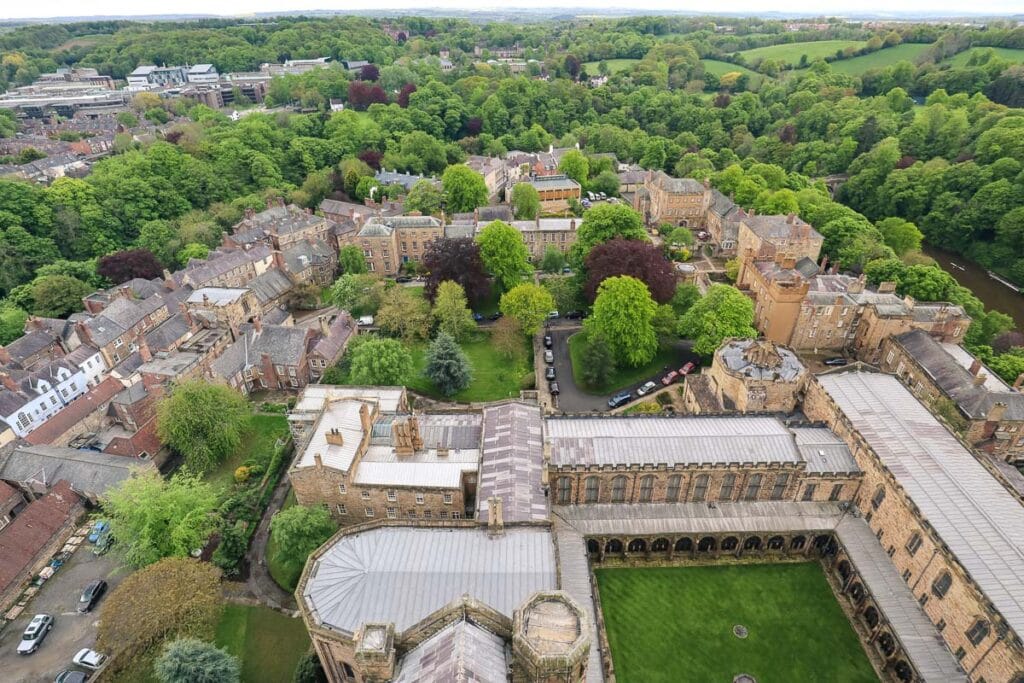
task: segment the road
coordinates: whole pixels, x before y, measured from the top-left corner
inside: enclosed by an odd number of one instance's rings
[[[115,556],[109,553],[99,557],[92,555],[92,545],[86,542],[74,554],[69,562],[47,581],[19,618],[7,626],[0,635],[0,679],[20,683],[50,683],[62,669],[75,668],[70,661],[80,649],[93,646],[95,641],[98,612],[112,589],[127,575],[127,571],[120,569]],[[55,625],[37,652],[27,656],[17,655],[16,649],[26,625],[36,613],[47,613],[55,616]],[[81,615],[76,612],[77,602],[84,585],[94,578],[105,578],[109,585],[107,593],[91,613]]]

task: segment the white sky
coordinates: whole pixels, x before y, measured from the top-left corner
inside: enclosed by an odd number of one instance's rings
[[[0,5],[0,18],[38,18],[63,16],[106,15],[199,14],[242,15],[253,12],[296,11],[315,9],[338,9],[449,8],[469,10],[491,7],[508,8],[506,4],[492,0],[217,0],[173,0],[167,3],[142,3],[137,0],[40,0],[32,2],[3,1]],[[752,14],[775,11],[789,13],[819,13],[823,11],[839,15],[844,12],[919,12],[955,14],[1008,14],[1024,12],[1024,4],[1019,0],[857,0],[835,0],[826,6],[818,0],[791,0],[770,2],[766,0],[721,0],[710,6],[703,0],[646,0],[643,8],[652,14],[662,10],[691,10],[703,13],[718,12],[743,12]],[[580,7],[633,7],[629,0],[516,0],[515,6],[527,8]]]

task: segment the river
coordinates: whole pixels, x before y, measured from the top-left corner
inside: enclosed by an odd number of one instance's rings
[[[985,268],[962,257],[925,244],[921,250],[927,255],[933,258],[962,285],[971,290],[985,305],[987,309],[994,309],[1011,316],[1015,321],[1018,330],[1024,331],[1024,294],[1014,291],[988,276]],[[958,264],[959,268],[953,267],[952,263]]]

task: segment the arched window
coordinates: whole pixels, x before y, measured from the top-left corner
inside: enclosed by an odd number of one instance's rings
[[[945,571],[933,581],[931,588],[932,593],[938,598],[943,598],[948,592],[952,584],[952,579],[951,574],[947,571]]]
[[[587,544],[587,550],[588,554],[593,555],[597,555],[599,552],[599,544],[597,540],[593,539],[588,539]]]
[[[854,602],[859,604],[863,600],[865,596],[865,591],[862,584],[856,581],[850,588],[850,594]]]
[[[905,547],[909,555],[911,556],[915,555],[918,550],[921,546],[923,541],[922,540],[921,534],[915,531],[910,536]]]
[[[614,503],[620,503],[624,502],[625,498],[627,479],[623,474],[615,477],[612,481],[611,501]]]
[[[640,485],[639,502],[651,502],[654,485],[654,475],[646,475],[641,478]]]
[[[732,500],[736,481],[736,474],[732,473],[727,473],[723,478],[719,496],[719,500],[728,501]]]
[[[873,607],[868,607],[865,611],[863,615],[864,620],[870,628],[874,628],[879,622],[879,616],[877,610]]]
[[[761,545],[761,538],[757,536],[753,536],[746,539],[744,543],[744,550],[756,550],[760,549]]]
[[[753,474],[749,478],[745,495],[745,499],[749,501],[757,499],[760,489],[762,481],[762,474]]]
[[[990,634],[991,630],[990,624],[987,620],[981,619],[977,619],[971,627],[965,634],[972,645],[977,646]]]
[[[806,544],[806,538],[801,535],[794,537],[791,541],[791,549],[795,550],[799,550],[803,549]]]
[[[678,502],[681,485],[681,475],[677,474],[669,476],[666,492],[666,501],[671,503]]]
[[[770,538],[767,544],[768,549],[773,550],[779,550],[783,548],[785,544],[785,539],[781,536],[775,536]]]
[[[852,572],[851,564],[845,560],[843,560],[838,563],[837,570],[840,576],[844,581],[849,577]]]
[[[348,662],[342,662],[344,673],[346,679],[351,679],[353,682],[355,679],[355,674],[353,669]]]
[[[570,477],[558,477],[557,484],[557,500],[558,504],[566,505],[571,502],[571,486]]]
[[[646,540],[637,538],[639,539],[634,539],[629,543],[628,548],[629,552],[645,552],[647,547]]]
[[[728,536],[722,541],[721,548],[724,551],[730,551],[736,549],[738,545],[738,539],[732,536]]]
[[[585,503],[597,503],[599,499],[600,484],[598,476],[590,476],[585,479]]]
[[[776,475],[771,495],[771,500],[780,500],[782,499],[788,484],[790,475],[787,473],[781,473]]]
[[[606,543],[605,552],[608,553],[621,553],[623,550],[623,545],[621,541],[617,539],[611,539]]]
[[[697,548],[698,552],[707,552],[714,551],[716,546],[716,542],[714,537],[707,536],[700,539]]]
[[[894,667],[894,672],[898,680],[905,683],[910,683],[913,679],[913,672],[909,664],[904,660],[899,660]]]
[[[659,538],[654,541],[651,545],[651,550],[654,552],[665,552],[669,550],[670,544],[669,540],[665,538]]]
[[[701,474],[695,478],[694,483],[693,500],[698,502],[706,500],[709,479],[709,475],[705,474]]]
[[[890,633],[885,632],[878,638],[879,647],[886,656],[892,655],[896,648],[894,639]]]
[[[871,504],[873,508],[877,510],[880,507],[886,496],[886,492],[884,486],[879,485],[874,494],[871,500]]]
[[[693,543],[691,539],[685,537],[677,540],[674,547],[675,551],[682,552],[690,551],[693,547]]]

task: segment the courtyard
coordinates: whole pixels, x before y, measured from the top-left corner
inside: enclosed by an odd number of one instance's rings
[[[878,680],[858,638],[836,600],[818,563],[638,568],[595,568],[606,629],[617,680],[623,683],[731,682],[738,674],[748,674],[761,683],[800,681],[842,681],[846,683],[865,683]]]

